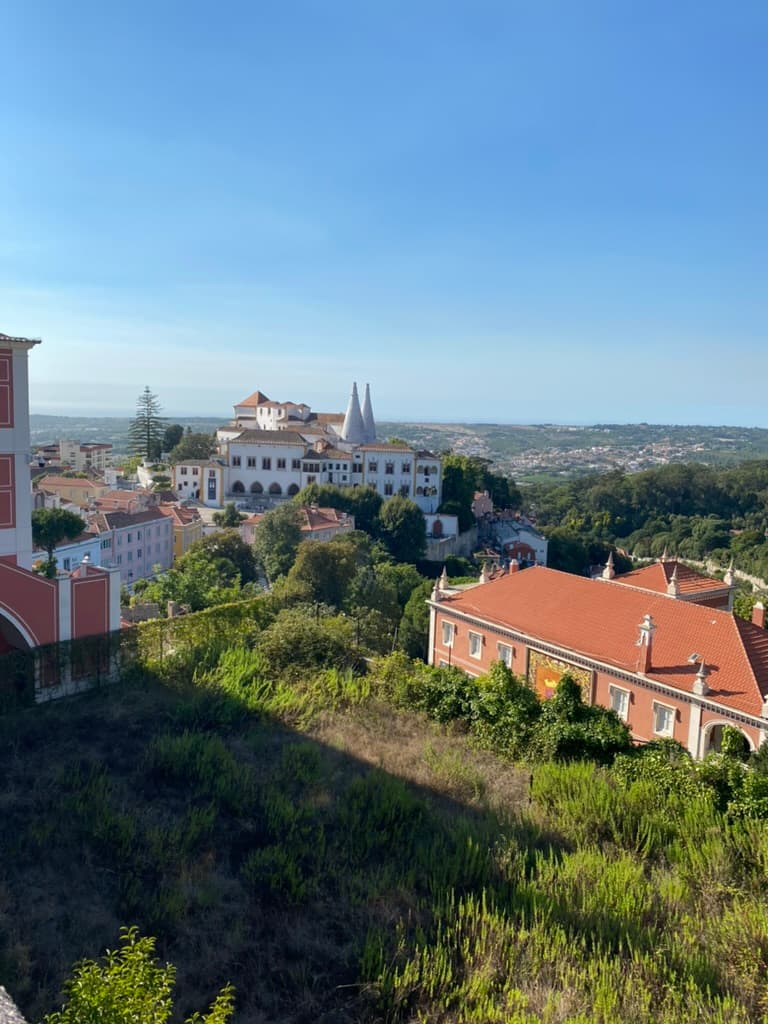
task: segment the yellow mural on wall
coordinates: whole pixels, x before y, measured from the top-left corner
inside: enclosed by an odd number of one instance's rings
[[[568,664],[568,663],[536,651],[530,651],[528,665],[528,683],[535,691],[540,699],[547,699],[553,696],[560,679],[566,672],[571,675],[580,687],[584,703],[591,703],[591,674],[588,670]]]

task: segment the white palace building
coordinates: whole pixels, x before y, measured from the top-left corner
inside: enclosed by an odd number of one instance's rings
[[[250,507],[273,505],[291,497],[313,482],[346,486],[371,485],[384,498],[400,494],[412,500],[427,514],[436,512],[441,501],[442,481],[441,458],[431,452],[415,450],[404,444],[390,444],[377,441],[369,384],[361,408],[357,387],[354,383],[346,413],[314,413],[305,403],[271,401],[259,390],[234,406],[234,419],[217,430],[218,454],[207,460],[188,460],[173,466],[173,487],[180,498],[193,498],[210,507],[220,508],[229,501],[241,502]]]

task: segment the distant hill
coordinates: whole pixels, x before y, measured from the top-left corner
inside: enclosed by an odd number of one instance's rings
[[[696,461],[712,465],[734,464],[749,459],[768,458],[768,429],[739,427],[639,424],[598,424],[589,426],[543,425],[401,423],[383,421],[378,424],[379,438],[398,437],[417,447],[483,457],[492,461],[496,469],[523,482],[544,476],[565,477],[620,468],[631,472],[671,463]],[[32,414],[30,418],[33,445],[65,438],[112,443],[117,453],[126,452],[129,417],[56,416]],[[223,414],[219,417],[169,417],[168,422],[177,422],[195,432],[212,432],[230,417]]]

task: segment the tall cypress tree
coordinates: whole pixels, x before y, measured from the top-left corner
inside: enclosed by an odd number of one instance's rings
[[[151,392],[147,385],[137,400],[137,410],[136,415],[130,424],[128,433],[130,450],[132,454],[139,455],[150,460],[156,460],[161,455],[164,432],[164,418],[159,415],[161,409],[157,396]]]

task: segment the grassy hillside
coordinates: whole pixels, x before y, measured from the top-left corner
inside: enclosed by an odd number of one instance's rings
[[[32,1021],[56,1005],[59,988],[73,961],[116,945],[120,924],[134,924],[159,938],[159,954],[177,964],[180,1012],[207,1002],[227,980],[236,985],[238,1022],[467,1021],[484,1022],[743,1022],[764,1020],[767,1007],[768,912],[764,897],[768,863],[766,823],[725,819],[704,796],[639,781],[622,786],[608,770],[587,764],[520,769],[476,747],[464,730],[391,705],[391,664],[359,679],[332,669],[298,680],[250,676],[241,697],[216,669],[197,673],[197,685],[141,680],[129,685],[0,719],[3,827],[0,831],[0,978]]]

